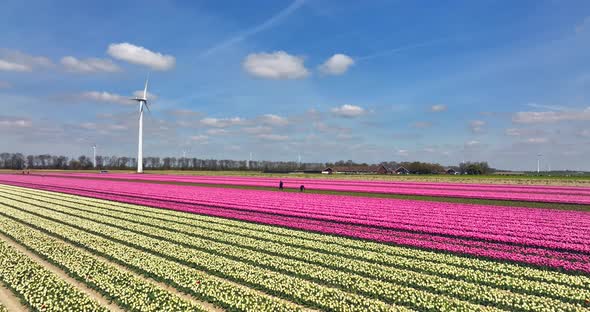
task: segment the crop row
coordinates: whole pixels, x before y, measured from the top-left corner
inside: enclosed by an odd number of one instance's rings
[[[266,202],[272,202],[274,192],[262,192],[234,190],[230,193],[215,193],[213,188],[211,192],[195,192],[200,188],[164,188],[164,186],[144,185],[136,183],[126,183],[122,186],[117,183],[81,183],[75,188],[63,186],[56,187],[47,185],[39,187],[107,199],[198,213],[290,227],[332,234],[336,234],[392,243],[473,255],[533,264],[539,266],[560,268],[573,271],[590,272],[588,265],[588,255],[578,255],[568,250],[540,249],[534,246],[510,245],[503,246],[497,242],[475,241],[458,237],[448,237],[423,233],[403,232],[393,229],[376,228],[370,225],[356,224],[358,223],[368,223],[362,219],[334,226],[333,220],[318,220],[311,209],[317,207],[313,200],[318,197],[322,200],[326,197],[336,203],[338,199],[345,205],[350,204],[341,197],[316,195],[302,198],[308,201],[302,208],[310,211],[305,213],[306,217],[287,215],[278,215],[263,208],[251,209],[248,205],[261,205]],[[241,192],[243,204],[208,206],[190,204],[205,199],[223,198],[235,197],[237,192]],[[468,205],[456,205],[439,203],[447,208],[457,210],[474,208]],[[170,200],[169,195],[187,199],[182,202]],[[554,211],[557,224],[564,212]],[[579,247],[586,248],[584,244],[568,246],[575,250]],[[64,181],[45,181],[46,184],[64,183]],[[285,205],[292,205],[296,210],[296,204],[284,201]],[[80,181],[65,181],[66,185],[73,184]],[[478,223],[484,225],[486,221],[483,217]],[[579,219],[587,219],[586,215],[580,214]],[[136,191],[139,195],[124,195]],[[530,214],[534,214],[536,210],[528,209]],[[389,204],[395,204],[402,201],[394,201]],[[123,186],[129,190],[121,191]],[[416,211],[424,207],[417,206]],[[496,228],[492,224],[487,227]],[[374,206],[368,208],[377,210]],[[502,208],[508,210],[517,208]],[[414,205],[422,202],[413,202]],[[567,239],[568,235],[562,235]]]
[[[452,269],[445,272],[447,276],[463,276],[465,280],[472,280],[479,275],[479,279],[472,283],[415,272],[416,270],[436,272],[441,270],[438,265],[431,263],[421,264],[422,268],[409,261],[406,266],[414,269],[413,271],[369,263],[308,250],[241,236],[231,232],[215,231],[204,231],[208,224],[203,222],[186,225],[141,216],[124,211],[120,212],[112,210],[101,213],[93,207],[88,207],[83,203],[76,205],[68,205],[56,200],[56,206],[72,208],[64,210],[58,207],[56,211],[60,211],[90,218],[138,232],[147,232],[183,244],[204,249],[210,252],[236,254],[248,254],[246,248],[258,252],[287,258],[283,264],[287,269],[275,264],[268,256],[259,255],[257,260],[253,255],[240,259],[246,261],[256,261],[258,264],[271,261],[269,266],[277,270],[283,270],[290,274],[302,274],[294,269],[302,266],[302,261],[338,270],[347,271],[375,279],[422,289],[488,305],[501,306],[511,310],[523,310],[522,303],[534,303],[547,306],[560,306],[557,302],[534,296],[524,296],[518,293],[507,292],[477,284],[491,277],[464,269]],[[501,287],[537,295],[558,298],[565,302],[585,303],[585,299],[590,296],[590,292],[558,285],[545,284],[515,279],[510,279],[511,283],[506,283]],[[352,285],[340,285],[354,289],[359,282]],[[497,276],[497,280],[506,280],[505,276]],[[35,199],[27,198],[27,202],[35,203]],[[364,281],[365,285],[372,283]],[[379,287],[386,289],[387,285]],[[309,269],[301,271],[313,271]],[[296,259],[301,261],[291,261]]]
[[[92,244],[98,240],[102,246],[114,244],[114,247],[108,247],[107,253],[112,253],[116,247],[128,247],[124,249],[133,249],[149,257],[158,255],[162,258],[173,262],[176,266],[185,267],[185,266],[212,273],[224,277],[287,299],[327,310],[340,310],[347,309],[351,311],[383,311],[403,308],[387,305],[379,301],[348,293],[338,289],[324,287],[301,279],[254,267],[250,265],[220,258],[216,256],[201,252],[192,252],[186,254],[189,250],[180,246],[113,228],[109,230],[104,229],[100,232],[93,230],[91,224],[104,228],[98,224],[80,220],[74,226],[40,217],[34,214],[25,213],[6,207],[10,214],[21,221],[30,223],[31,225],[41,227],[46,231],[59,235],[64,239],[68,237],[79,244],[84,244],[90,248],[97,248]],[[238,298],[234,297],[230,301],[238,301]],[[273,310],[267,306],[265,310]]]
[[[234,260],[218,255],[195,249],[191,249],[169,241],[165,238],[155,238],[133,232],[72,216],[51,212],[47,218],[60,221],[61,226],[68,225],[109,238],[118,242],[138,247],[148,252],[157,253],[178,262],[264,291],[287,299],[322,309],[335,309],[364,310],[368,307],[375,311],[383,311],[390,310],[395,307],[378,300],[372,299],[336,288],[326,287],[307,280],[260,267],[244,262]],[[36,209],[26,204],[18,208],[24,211],[33,212],[41,209]],[[17,210],[10,213],[17,214]]]
[[[578,287],[585,289],[590,289],[590,279],[581,275],[577,276],[507,264],[470,258],[461,257],[363,241],[334,236],[330,236],[278,227],[243,222],[194,214],[188,214],[171,210],[153,208],[78,196],[14,187],[1,187],[5,193],[18,194],[22,197],[32,196],[36,199],[53,202],[57,199],[63,205],[80,209],[97,212],[102,211],[107,214],[115,212],[122,212],[131,217],[145,217],[155,221],[171,222],[175,226],[188,226],[193,231],[200,229],[209,229],[216,232],[210,234],[210,237],[216,237],[220,233],[237,235],[241,237],[267,241],[312,251],[361,260],[365,262],[393,266],[417,260],[418,268],[428,267],[427,263],[437,266],[433,273],[445,268],[453,270],[452,276],[460,272],[474,271],[484,273],[483,282],[491,280],[506,281],[508,277],[513,277],[519,280],[531,280]],[[574,293],[579,290],[573,289]]]
[[[275,257],[263,256],[230,244],[222,244],[206,240],[194,244],[195,236],[169,231],[159,230],[149,226],[142,226],[129,222],[125,222],[104,215],[95,217],[96,219],[121,228],[135,230],[137,234],[147,230],[153,235],[160,235],[159,238],[166,239],[188,246],[192,245],[193,249],[199,249],[225,256],[223,253],[231,254],[243,261],[252,262],[296,275],[302,275],[330,283],[340,283],[339,287],[347,287],[369,295],[387,299],[392,294],[386,292],[389,288],[394,293],[398,293],[387,283],[377,282],[351,274],[344,273],[290,259]],[[372,270],[365,268],[363,273],[378,279],[385,279],[392,283],[402,283],[406,280],[412,281],[414,287],[425,288],[441,293],[448,293],[454,296],[508,309],[525,311],[540,307],[559,307],[564,310],[577,310],[581,305],[573,305],[559,302],[546,298],[517,294],[479,285],[419,274],[402,270],[391,270],[383,274],[380,267],[373,267]],[[363,265],[352,261],[341,260],[347,265],[349,270],[359,269]],[[444,302],[433,301],[439,307],[454,307],[450,304],[454,301],[444,297]],[[88,226],[95,230],[105,226],[97,223],[90,223]],[[70,219],[78,225],[87,220],[74,217]],[[68,215],[58,215],[60,220],[68,219]],[[181,252],[191,255],[190,250],[182,250]],[[334,258],[331,264],[338,263],[338,259]],[[281,247],[277,247],[273,252],[278,253]],[[568,294],[559,293],[565,298]],[[325,256],[322,260],[330,260]],[[416,308],[424,309],[424,305]],[[57,209],[53,205],[50,209]],[[69,211],[69,213],[76,213],[76,211]],[[199,256],[193,252],[192,256]],[[364,285],[361,288],[355,285]],[[525,283],[520,286],[527,287]],[[424,293],[419,297],[425,297]],[[68,213],[67,208],[63,211]]]
[[[278,187],[279,181],[283,181],[284,188],[297,188],[303,184],[308,189],[335,191],[376,193],[431,196],[474,198],[489,199],[535,201],[586,204],[590,203],[590,192],[587,188],[575,187],[543,186],[494,185],[476,184],[397,182],[369,181],[331,180],[312,179],[244,177],[154,175],[117,174],[61,173],[51,173],[50,176],[94,178],[92,179],[112,179],[188,183],[222,185],[233,185],[263,187]]]
[[[7,218],[0,216],[0,231],[47,260],[61,268],[71,276],[103,294],[107,298],[116,302],[119,306],[129,310],[138,311],[206,311],[206,310],[137,277],[91,255],[67,244],[59,240],[46,235]]]
[[[103,307],[100,304],[43,267],[12,247],[0,239],[0,280],[28,306],[31,310],[40,311],[108,311]]]
[[[44,231],[71,243],[77,245],[129,268],[146,276],[170,285],[196,297],[219,305],[230,311],[300,311],[297,306],[278,300],[255,291],[205,274],[201,271],[193,269],[155,255],[123,245],[115,243],[110,240],[63,226],[61,224],[28,216],[20,216],[25,219],[19,219],[20,214],[16,212],[10,217],[22,223]],[[28,221],[39,221],[34,225]]]
[[[168,200],[153,198],[158,197],[157,192],[163,193],[166,189],[155,190],[152,184],[142,188],[142,184],[128,183],[124,186],[140,193],[150,188],[157,194],[138,198],[134,195],[121,195],[117,193],[123,191],[115,190],[105,192],[97,190],[86,191],[81,187],[108,188],[115,188],[118,184],[110,185],[92,184],[73,189],[62,186],[56,188],[62,191],[126,202],[184,211],[269,224],[278,225],[330,234],[335,234],[417,247],[486,257],[523,263],[527,263],[539,266],[559,268],[572,271],[590,272],[588,256],[560,250],[542,249],[535,247],[511,245],[503,245],[496,243],[481,241],[468,240],[452,237],[444,237],[420,233],[402,232],[392,230],[352,224],[340,224],[335,227],[333,223],[320,220],[254,212],[244,209],[224,208],[220,206],[213,207],[190,204],[186,204]],[[243,193],[243,198],[247,199],[257,195],[268,195],[274,192],[262,192],[262,194]],[[202,196],[212,198],[214,194],[207,193]],[[189,194],[194,188],[184,188]],[[48,181],[45,183],[57,183],[61,181]],[[54,188],[50,186],[40,186],[44,188]],[[335,198],[343,200],[340,196]],[[262,199],[269,199],[258,196]]]

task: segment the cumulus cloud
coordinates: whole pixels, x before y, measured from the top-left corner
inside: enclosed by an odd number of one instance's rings
[[[304,59],[301,57],[290,55],[283,51],[279,51],[271,53],[254,53],[247,56],[243,62],[243,67],[246,72],[255,77],[267,79],[273,79],[277,80],[282,79],[301,79],[306,77],[309,75],[309,71],[304,67]]]
[[[277,115],[271,114],[266,114],[260,117],[262,123],[273,126],[285,126],[290,122],[285,118]]]
[[[29,72],[36,68],[46,68],[54,66],[54,65],[49,58],[41,56],[34,56],[24,53],[20,51],[7,49],[0,49],[0,71],[8,71],[25,72]]]
[[[30,66],[16,63],[7,61],[0,59],[0,71],[9,71],[24,72],[28,72],[32,71],[32,67]]]
[[[472,140],[465,143],[465,145],[469,147],[472,147],[480,145],[480,142],[476,140]]]
[[[345,104],[339,107],[332,108],[331,111],[334,115],[341,117],[350,118],[358,117],[363,115],[367,113],[367,111],[361,107],[353,105],[347,104]]]
[[[350,66],[354,65],[354,60],[350,57],[344,54],[335,54],[322,64],[319,68],[320,72],[327,75],[340,75],[344,73],[348,70]]]
[[[72,56],[66,56],[61,59],[61,63],[67,71],[71,72],[84,73],[109,72],[117,72],[121,71],[120,67],[114,63],[109,59],[90,58],[84,59],[78,59]]]
[[[529,124],[540,123],[554,123],[566,121],[590,121],[590,107],[582,111],[554,111],[532,112],[518,112],[513,115],[512,120],[515,123]]]
[[[21,128],[28,128],[32,126],[32,122],[30,119],[26,118],[7,116],[0,116],[0,128],[6,129]]]
[[[166,55],[156,52],[151,51],[143,47],[134,45],[126,42],[122,43],[110,44],[108,48],[107,52],[111,57],[128,62],[133,64],[146,66],[156,70],[165,71],[171,69],[175,66],[175,58],[170,55]]]
[[[284,135],[272,134],[260,134],[256,136],[256,137],[263,140],[272,141],[285,141],[289,139],[289,137]]]
[[[205,126],[210,127],[223,128],[232,126],[236,125],[240,125],[245,123],[245,120],[239,117],[227,118],[214,118],[208,117],[200,120],[200,123]]]
[[[442,112],[447,110],[447,106],[445,105],[433,105],[430,107],[430,111],[433,112]]]
[[[479,133],[483,132],[483,128],[486,124],[486,122],[481,120],[473,120],[469,122],[469,126],[470,130],[474,133]]]
[[[85,100],[97,102],[115,103],[119,104],[128,105],[135,104],[135,102],[130,100],[129,97],[124,96],[112,93],[102,91],[88,91],[80,94],[79,98]]]

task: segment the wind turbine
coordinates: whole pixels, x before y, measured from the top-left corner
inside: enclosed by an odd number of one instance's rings
[[[137,173],[143,173],[143,146],[142,148],[143,142],[143,118],[144,106],[149,111],[150,111],[147,100],[147,91],[149,76],[146,79],[143,95],[143,97],[136,97],[132,99],[138,102],[139,106],[139,136],[138,145],[137,168]]]
[[[537,173],[540,173],[540,157],[542,157],[542,154],[538,153],[540,154],[537,154]]]
[[[93,150],[93,168],[96,168],[96,144],[95,144],[92,146]]]

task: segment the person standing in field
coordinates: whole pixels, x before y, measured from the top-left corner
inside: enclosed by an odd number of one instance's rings
[[[300,188],[300,192],[304,192],[305,187],[303,186],[305,185],[301,185]]]
[[[279,184],[279,189],[282,190],[283,190],[283,181],[281,180]]]

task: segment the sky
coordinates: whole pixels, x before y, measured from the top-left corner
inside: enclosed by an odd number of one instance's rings
[[[130,99],[142,89],[149,74],[148,100],[151,110],[144,119],[144,155],[230,159],[274,160],[320,162],[343,160],[374,163],[382,161],[424,161],[455,165],[463,161],[488,161],[494,168],[535,171],[539,157],[542,169],[590,170],[590,1],[404,1],[382,0],[352,1],[337,0],[183,1],[48,1],[4,0],[0,6],[0,151],[73,156],[92,153],[92,145],[96,143],[98,155],[137,156],[138,104]]]

